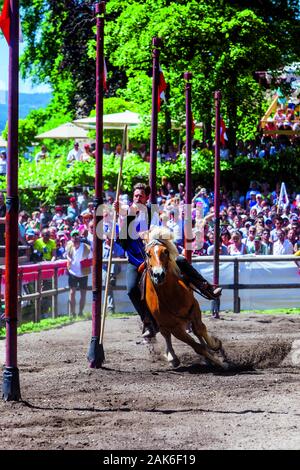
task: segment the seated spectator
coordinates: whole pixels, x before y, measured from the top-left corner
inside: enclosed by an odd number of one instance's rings
[[[84,150],[80,157],[80,161],[85,162],[89,162],[93,160],[94,156],[92,152],[90,144],[86,144],[88,143],[84,144]]]
[[[242,255],[246,254],[247,249],[244,243],[242,243],[240,231],[234,231],[231,236],[231,240],[232,242],[228,247],[228,254],[232,256],[235,256]]]
[[[286,118],[286,114],[285,116],[284,111],[282,108],[278,108],[274,116],[274,120],[276,128],[282,130],[284,127],[284,122]]]
[[[103,145],[103,154],[106,155],[110,155],[112,152],[110,147],[110,143],[108,142],[104,142]]]
[[[65,259],[66,255],[66,247],[68,239],[65,235],[64,232],[58,232],[57,235],[57,244],[56,255],[57,259]]]
[[[37,239],[34,243],[34,250],[35,250],[41,254],[43,262],[44,261],[54,261],[56,258],[56,242],[50,238],[50,232],[47,228],[42,231],[41,237]]]
[[[208,249],[209,247],[214,245],[214,235],[213,231],[209,231],[207,235],[207,239],[204,241],[202,249],[199,255],[204,256],[208,254]]]
[[[256,235],[254,241],[254,249],[253,254],[256,255],[262,255],[263,253],[263,249],[261,239],[262,238],[258,235]]]
[[[281,216],[278,216],[276,215],[273,220],[273,223],[275,228],[272,231],[271,229],[270,238],[273,243],[276,241],[277,241],[278,231],[282,229],[283,224],[283,220]]]
[[[193,230],[194,238],[192,244],[192,252],[193,256],[199,256],[203,255],[203,251],[202,250],[204,242],[203,239],[203,231],[202,231],[199,229],[195,229]]]
[[[284,230],[280,229],[278,230],[277,231],[277,238],[273,245],[273,255],[292,255],[294,252],[293,246],[291,242],[290,241],[286,239]]]
[[[47,204],[43,204],[40,209],[40,226],[41,230],[47,227],[52,219],[52,215]]]
[[[29,214],[25,211],[21,211],[19,214],[18,221],[18,225],[19,237],[18,235],[19,244],[24,245],[26,244],[26,240],[25,236],[27,227],[27,223],[29,216]]]
[[[253,225],[249,227],[248,235],[245,241],[246,251],[247,249],[247,254],[251,254],[254,253],[255,249],[254,242],[256,235],[256,227]]]
[[[248,210],[255,206],[256,206],[257,202],[256,198],[256,194],[258,194],[259,193],[254,192],[256,191],[251,191],[250,194],[250,198],[247,202],[247,208]]]
[[[70,163],[74,162],[75,161],[79,161],[81,160],[81,156],[83,152],[80,148],[78,142],[75,142],[74,145],[73,149],[69,151],[67,158],[67,162]]]
[[[261,235],[261,254],[264,255],[271,255],[273,252],[273,244],[270,240],[270,230],[266,228],[265,227]]]
[[[114,153],[114,157],[121,157],[122,155],[122,144],[118,143],[115,148]]]
[[[245,199],[246,199],[246,205],[249,200],[250,200],[251,196],[251,191],[255,195],[261,192],[258,189],[258,183],[254,180],[252,181],[251,181],[249,186],[250,186],[248,191],[247,191]]]
[[[94,211],[94,203],[92,202],[88,202],[87,207],[88,208],[83,211],[82,211],[80,215],[83,216],[87,215],[85,214],[92,215],[93,217]]]
[[[0,176],[6,176],[7,172],[7,156],[6,151],[1,151],[0,154]]]
[[[80,214],[87,209],[88,205],[88,204],[90,201],[89,194],[88,190],[84,190],[78,197],[77,202],[78,202],[79,210]]]
[[[226,252],[225,254],[229,253],[228,252],[227,250],[231,240],[231,235],[229,231],[225,228],[221,230],[221,234],[220,238],[221,244],[222,245],[226,248]]]
[[[52,219],[52,223],[53,222],[58,226],[62,224],[63,222],[63,218],[65,214],[63,214],[63,208],[60,206],[56,206],[55,209],[55,213]]]
[[[138,151],[138,153],[143,160],[145,160],[146,156],[148,152],[147,151],[147,147],[145,143],[142,143],[139,148]]]
[[[77,203],[76,196],[75,198],[74,196],[69,199],[70,204],[67,208],[67,214],[68,218],[72,220],[73,224],[74,223],[79,214],[79,209]]]
[[[225,245],[222,241],[222,236],[220,237],[219,250],[219,255],[228,255],[228,246],[230,245]],[[214,255],[215,247],[214,243],[207,248],[207,255],[210,256]]]
[[[210,202],[207,195],[207,191],[206,188],[201,188],[199,192],[196,194],[192,200],[193,204],[195,201],[196,203],[198,202],[202,203],[203,211],[203,216],[205,217],[209,212],[210,206]]]
[[[46,159],[48,156],[48,154],[47,149],[45,145],[42,145],[41,150],[41,151],[36,154],[35,158],[35,162],[37,163],[42,160]]]
[[[183,231],[183,222],[179,217],[179,211],[176,207],[174,209],[170,211],[170,219],[167,224],[168,228],[172,231],[173,235],[173,240],[179,250],[183,249],[183,240],[184,236]]]

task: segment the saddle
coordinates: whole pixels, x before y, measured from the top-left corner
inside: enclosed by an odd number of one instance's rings
[[[146,267],[145,262],[138,268],[138,272],[141,273],[141,277],[139,281],[138,286],[140,290],[141,294],[141,299],[142,301],[145,300],[145,296],[146,280],[146,274],[147,270],[144,268]],[[140,267],[143,266],[143,268]]]

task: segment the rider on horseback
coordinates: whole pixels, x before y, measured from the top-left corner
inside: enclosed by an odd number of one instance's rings
[[[141,318],[144,326],[142,336],[146,338],[154,337],[157,331],[155,322],[148,309],[144,300],[142,300],[139,285],[141,274],[139,268],[143,263],[145,258],[145,248],[141,236],[145,232],[153,225],[158,225],[158,220],[151,220],[151,209],[147,204],[150,191],[145,184],[139,183],[134,186],[133,199],[133,203],[125,214],[122,226],[117,241],[127,253],[128,257],[128,261],[126,277],[127,283],[127,292],[131,301]],[[216,299],[221,295],[222,289],[211,285],[183,256],[178,256],[176,262],[183,276],[205,297],[211,300]],[[119,213],[120,207],[119,202],[115,200],[114,207],[117,213]],[[131,232],[134,223],[134,227],[135,235]],[[155,213],[154,218],[159,215]]]

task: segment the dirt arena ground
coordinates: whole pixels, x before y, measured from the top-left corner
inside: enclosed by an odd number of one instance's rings
[[[229,371],[221,372],[204,364],[188,346],[174,340],[175,349],[182,363],[175,371],[170,368],[163,357],[164,347],[160,334],[154,348],[141,344],[138,318],[107,319],[104,349],[106,360],[102,369],[90,369],[86,358],[91,336],[91,321],[76,323],[59,329],[20,336],[18,344],[19,365],[22,402],[0,402],[0,435],[1,449],[53,450],[57,449],[116,450],[144,449],[149,450],[250,449],[300,449],[300,315],[265,316],[250,314],[222,314],[222,320],[204,319],[209,331],[221,339],[231,364]],[[5,341],[0,341],[0,356],[3,365],[4,359]]]

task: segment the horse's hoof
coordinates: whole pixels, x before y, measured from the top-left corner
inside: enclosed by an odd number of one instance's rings
[[[172,356],[168,354],[164,354],[164,356],[167,360],[171,367],[175,368],[179,366],[180,364],[180,359],[179,361],[178,357],[173,358]]]
[[[226,371],[228,371],[230,368],[230,364],[226,362],[225,361],[222,365],[223,369]]]
[[[173,368],[177,368],[180,364],[180,360],[177,358],[171,361],[169,361],[169,363],[172,367]]]

